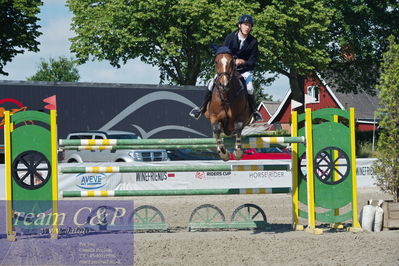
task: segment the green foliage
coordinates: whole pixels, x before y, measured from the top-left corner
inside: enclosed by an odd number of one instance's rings
[[[327,46],[330,41],[328,37],[328,28],[330,21],[332,10],[324,6],[324,0],[290,0],[282,1],[274,0],[271,4],[265,7],[260,14],[256,16],[257,25],[254,29],[254,35],[259,39],[261,59],[260,64],[262,68],[285,75],[289,77],[291,71],[305,76],[308,72],[324,68],[329,62]]]
[[[262,101],[271,101],[273,100],[271,95],[270,95],[266,93],[261,89],[257,89],[259,90],[255,90],[255,99],[258,106]]]
[[[372,142],[366,141],[360,142],[362,141],[356,141],[356,157],[359,158],[374,158],[376,155],[374,151],[373,153],[372,146]]]
[[[377,184],[382,190],[394,195],[395,202],[399,200],[399,44],[395,43],[393,35],[389,39],[389,49],[383,56],[381,76],[377,88],[378,89],[381,108],[379,109],[380,119],[380,131],[377,146],[377,162],[373,165]]]
[[[108,60],[112,66],[118,67],[133,58],[138,58],[143,62],[159,67],[161,74],[161,82],[168,81],[173,84],[188,85],[195,85],[198,77],[207,78],[213,66],[213,57],[210,47],[210,43],[222,44],[226,34],[235,29],[235,25],[239,16],[245,13],[253,13],[259,4],[240,0],[223,0],[219,1],[209,0],[142,0],[138,1],[130,0],[110,0],[104,1],[82,0],[68,0],[67,5],[74,14],[72,29],[77,35],[71,39],[71,51],[75,53],[79,61],[83,63],[91,59]]]
[[[78,70],[75,63],[72,58],[70,60],[65,57],[59,57],[59,59],[57,60],[50,58],[48,62],[43,59],[42,58],[39,67],[39,69],[36,74],[28,78],[28,80],[37,81],[42,81],[65,82],[77,82],[80,78]]]
[[[389,35],[399,36],[399,2],[390,0],[381,0],[377,1],[373,0],[352,1],[346,0],[332,0],[325,3],[334,10],[332,20],[334,22],[329,25],[329,37],[331,41],[331,45],[329,45],[329,56],[331,60],[327,69],[321,73],[325,78],[333,80],[331,86],[345,92],[365,92],[371,94],[375,94],[375,89],[379,76],[380,63],[382,59],[382,55],[387,49],[388,44],[387,39]]]
[[[257,26],[254,30],[254,35],[258,38],[260,45],[260,69],[264,71],[267,70],[273,73],[277,73],[282,74],[288,77],[292,94],[292,99],[299,102],[304,103],[303,86],[305,76],[312,71],[318,71],[325,68],[330,61],[328,54],[328,46],[330,42],[328,34],[328,28],[333,10],[325,6],[325,0],[289,0],[283,1],[273,0],[270,5],[265,6],[263,10],[256,16],[257,22]],[[303,107],[297,111],[303,111]]]
[[[37,52],[39,43],[36,39],[42,34],[37,30],[41,27],[37,24],[39,20],[37,17],[40,11],[39,7],[43,3],[39,0],[0,0],[0,23],[1,27],[0,46],[0,74],[5,75],[9,75],[3,69],[7,62],[11,62],[16,55],[24,53],[25,50]]]
[[[387,49],[387,36],[392,33],[399,37],[399,1],[385,0],[378,1],[372,0],[351,1],[347,0],[270,0],[266,1],[256,0],[108,0],[101,1],[91,0],[68,0],[67,5],[74,15],[71,27],[76,34],[71,40],[71,51],[75,53],[80,64],[90,60],[108,60],[112,66],[118,67],[131,59],[137,58],[160,69],[162,83],[185,85],[195,85],[199,79],[204,81],[211,77],[213,72],[213,57],[209,44],[221,44],[226,34],[236,29],[236,21],[241,14],[251,14],[256,19],[252,34],[259,40],[260,58],[253,79],[259,83],[258,89],[274,80],[265,78],[267,73],[282,74],[288,77],[294,99],[303,102],[303,79],[311,70],[320,73],[327,80],[333,80],[329,85],[337,85],[342,91],[373,93],[378,76],[378,71],[383,52]]]

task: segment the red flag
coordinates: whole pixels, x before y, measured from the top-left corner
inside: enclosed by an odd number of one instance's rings
[[[54,96],[51,96],[45,99],[43,99],[43,103],[44,102],[49,104],[44,107],[45,108],[51,110],[56,110],[56,95],[52,95]]]

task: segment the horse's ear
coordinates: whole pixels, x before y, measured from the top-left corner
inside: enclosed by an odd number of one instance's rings
[[[212,49],[214,54],[216,53],[219,47],[218,46],[214,44],[210,44],[210,45]]]

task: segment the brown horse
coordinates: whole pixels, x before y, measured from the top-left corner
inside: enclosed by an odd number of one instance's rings
[[[216,75],[212,97],[207,106],[206,112],[204,114],[210,121],[217,144],[217,149],[219,156],[225,161],[229,161],[230,155],[222,143],[221,134],[224,133],[227,137],[234,133],[236,136],[236,140],[234,153],[234,157],[236,160],[240,160],[243,154],[241,142],[241,133],[244,127],[249,124],[252,116],[250,112],[249,105],[247,101],[247,93],[245,85],[240,80],[241,74],[237,72],[234,57],[227,48],[216,54],[215,59],[215,65]]]

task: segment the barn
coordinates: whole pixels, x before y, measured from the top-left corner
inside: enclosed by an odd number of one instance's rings
[[[373,131],[378,126],[378,122],[375,117],[375,111],[377,111],[379,101],[377,96],[372,96],[365,93],[351,94],[342,93],[331,87],[324,81],[316,75],[313,77],[308,77],[304,83],[304,91],[306,102],[306,108],[311,108],[312,110],[316,110],[324,108],[338,108],[343,110],[347,110],[352,107],[355,108],[356,128],[359,131]],[[291,90],[289,90],[281,102],[263,102],[258,106],[258,110],[262,115],[264,120],[257,123],[265,123],[271,125],[269,128],[273,130],[282,129],[290,131],[292,100]]]

